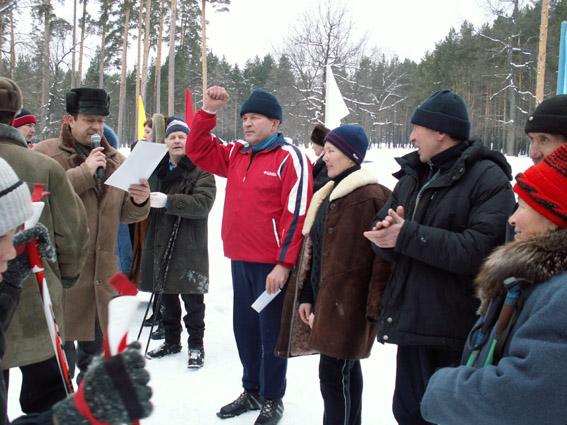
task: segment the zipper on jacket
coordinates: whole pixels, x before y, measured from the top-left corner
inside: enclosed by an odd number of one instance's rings
[[[440,172],[440,170],[438,170],[422,187],[418,192],[416,199],[416,203],[412,214],[412,220],[414,220],[417,212],[418,207],[420,203],[423,193],[427,188],[438,176]]]

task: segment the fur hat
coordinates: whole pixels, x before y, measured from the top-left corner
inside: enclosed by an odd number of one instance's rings
[[[7,162],[2,158],[0,158],[0,235],[4,234],[24,223],[33,213],[31,197],[28,185],[19,178]]]
[[[86,115],[92,115],[109,116],[109,107],[110,97],[104,89],[98,88],[92,88],[82,87],[71,89],[66,95],[66,109],[69,114],[73,115],[79,113]]]
[[[311,141],[315,144],[322,146],[324,146],[324,140],[325,136],[329,133],[330,130],[323,125],[319,124],[317,124],[314,128],[311,135]]]
[[[537,165],[529,167],[524,173],[519,173],[516,177],[517,182],[514,187],[514,190],[522,200],[539,213],[554,223],[561,227],[567,227],[567,144],[563,144],[551,154],[544,158],[542,162]]]
[[[18,85],[12,80],[8,78],[4,77],[0,77],[0,111],[19,113],[22,107],[22,94],[20,89]]]
[[[367,136],[363,128],[359,126],[346,125],[344,126],[338,127],[328,133],[324,138],[324,142],[329,142],[335,146],[354,162],[359,165],[363,162],[369,143]]]
[[[34,115],[32,114],[27,110],[23,108],[22,108],[20,114],[16,115],[14,125],[13,125],[15,128],[31,123],[37,124],[37,121]]]
[[[535,132],[540,133],[567,135],[567,95],[563,94],[561,95],[556,95],[544,100],[534,111],[528,118],[525,127],[525,133]]]
[[[181,131],[188,135],[190,131],[188,126],[184,120],[178,117],[174,116],[170,116],[166,122],[166,127],[165,138],[167,139],[168,135],[172,133],[172,132]]]
[[[463,99],[458,95],[450,90],[444,89],[434,93],[417,108],[411,119],[411,123],[437,131],[445,133],[459,140],[469,140],[471,124],[469,118],[467,107]]]
[[[281,105],[275,96],[265,90],[260,88],[253,91],[247,99],[243,103],[240,112],[240,116],[241,116],[247,113],[256,113],[261,114],[270,118],[279,120],[281,124],[283,120],[283,113]]]

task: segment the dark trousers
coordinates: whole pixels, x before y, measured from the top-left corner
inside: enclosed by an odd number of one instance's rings
[[[169,343],[179,343],[182,331],[181,320],[182,311],[179,298],[180,296],[183,301],[187,313],[183,318],[189,336],[188,343],[189,348],[198,348],[203,347],[203,341],[205,326],[204,319],[205,313],[204,294],[162,294],[162,324],[165,330],[165,341]]]
[[[324,403],[324,408],[323,425],[361,425],[361,420],[363,379],[360,362],[359,360],[346,360],[320,355],[319,371],[320,387]]]
[[[57,402],[65,399],[67,395],[55,355],[49,359],[41,362],[20,367],[22,375],[22,383],[19,400],[22,411],[27,414],[34,413],[40,413],[48,411]],[[9,384],[9,369],[4,371],[4,377],[7,389]]]
[[[77,377],[77,384],[79,384],[84,377],[84,375],[95,356],[99,355],[102,351],[103,335],[98,324],[98,321],[95,321],[95,337],[94,341],[77,341],[75,346],[75,341],[67,341],[64,345],[65,354],[69,365],[69,369],[71,376],[74,376],[75,366],[79,369],[79,373]]]
[[[253,263],[238,261],[231,261],[233,284],[233,328],[240,359],[243,366],[243,373],[242,384],[244,389],[252,389],[259,388],[261,395],[268,399],[283,398],[286,386],[287,359],[275,357],[274,353],[279,335],[282,310],[285,293],[285,287],[259,314],[250,306],[265,291],[266,277],[274,268],[274,264]]]
[[[420,410],[420,404],[428,382],[433,373],[439,368],[459,366],[461,359],[461,352],[456,350],[435,348],[424,346],[398,346],[397,359],[396,381],[393,402],[393,411],[395,418],[400,425],[409,425],[430,424],[421,417]]]

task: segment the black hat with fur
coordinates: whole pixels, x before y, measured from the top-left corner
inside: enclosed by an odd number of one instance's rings
[[[109,107],[110,97],[104,89],[96,88],[85,88],[74,88],[66,94],[66,109],[69,114],[73,115],[79,113],[86,115],[94,115],[109,116]]]
[[[324,146],[324,140],[325,136],[329,133],[330,129],[329,129],[324,126],[320,124],[317,124],[314,128],[311,135],[311,141],[316,144],[322,146]]]

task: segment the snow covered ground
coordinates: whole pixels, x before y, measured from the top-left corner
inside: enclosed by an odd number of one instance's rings
[[[236,418],[221,420],[215,414],[221,406],[235,399],[241,392],[241,368],[232,331],[232,292],[229,260],[223,256],[220,228],[224,197],[225,179],[217,178],[217,198],[209,218],[210,292],[206,297],[205,366],[198,370],[187,369],[187,355],[186,332],[182,336],[184,350],[178,354],[147,362],[153,390],[154,413],[148,419],[141,421],[142,425],[210,425],[214,424],[237,425],[253,424],[258,412],[246,413]],[[364,385],[362,423],[386,425],[396,424],[391,411],[391,402],[394,385],[396,346],[375,344],[370,358],[362,361]],[[323,407],[318,380],[318,356],[290,359],[288,363],[287,390],[284,400],[285,410],[280,425],[317,424],[322,422]],[[410,150],[393,149],[389,150],[372,149],[367,154],[364,167],[373,172],[386,187],[394,188],[396,180],[390,175],[399,168],[393,158],[405,154]],[[18,399],[18,392],[21,380],[17,369],[11,372],[11,386],[9,394],[9,416],[13,419],[21,414]],[[130,331],[130,339],[136,338],[150,294],[139,294],[141,303]],[[532,163],[527,157],[510,157],[509,161],[515,174],[528,168]],[[141,340],[145,348],[149,328],[145,328]],[[162,341],[151,341],[150,350],[158,346]]]

